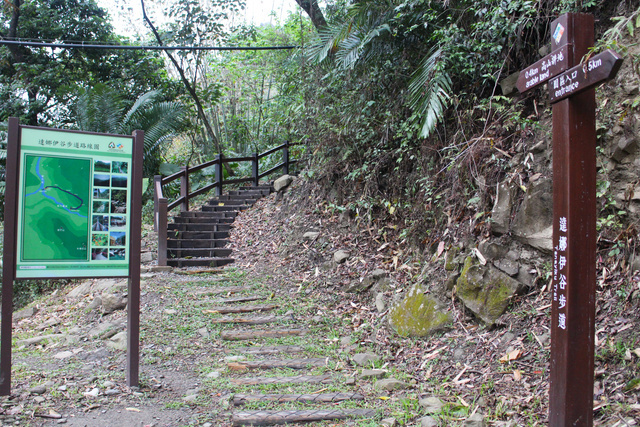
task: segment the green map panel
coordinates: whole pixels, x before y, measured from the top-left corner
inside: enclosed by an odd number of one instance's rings
[[[91,177],[91,161],[87,159],[26,155],[24,165],[23,236],[21,261],[43,261],[88,260]]]

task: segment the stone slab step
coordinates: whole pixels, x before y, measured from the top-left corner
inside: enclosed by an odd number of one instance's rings
[[[212,314],[216,314],[245,313],[249,312],[270,311],[276,309],[279,305],[268,304],[270,305],[241,306],[236,307],[220,306],[215,306],[208,309],[204,310],[205,313]]]
[[[301,369],[305,369],[313,367],[322,367],[328,365],[329,359],[327,358],[310,358],[306,359],[267,360],[260,360],[236,362],[231,362],[226,365],[232,370],[263,369],[276,369],[280,368]]]
[[[233,426],[238,426],[251,425],[255,426],[266,425],[277,425],[291,423],[305,423],[317,421],[340,420],[351,418],[370,418],[375,416],[376,411],[367,409],[331,409],[327,410],[300,410],[278,411],[247,411],[234,413],[232,417],[232,422]]]
[[[203,266],[212,267],[218,267],[230,264],[236,261],[231,258],[193,258],[189,259],[185,258],[168,258],[167,261],[167,265],[174,267],[199,267]]]
[[[247,286],[231,286],[229,287],[217,288],[206,290],[196,292],[195,294],[199,296],[212,296],[227,293],[232,294],[251,290],[251,287]]]
[[[244,347],[240,347],[233,349],[225,349],[224,352],[227,353],[238,353],[250,355],[266,355],[282,353],[288,354],[299,353],[306,351],[302,346],[288,345],[282,346],[260,346]]]
[[[255,385],[278,384],[319,384],[317,383],[326,384],[334,381],[334,377],[330,375],[318,375],[314,376],[304,375],[298,376],[276,377],[258,377],[236,378],[231,378],[230,382],[237,385]]]
[[[223,258],[228,257],[232,254],[232,249],[228,248],[172,248],[167,251],[169,257],[180,258],[186,258],[190,257],[197,258]]]
[[[171,231],[188,231],[192,232],[201,231],[228,231],[232,228],[230,224],[207,223],[201,224],[188,224],[172,223],[168,225],[169,237],[173,237]]]
[[[233,324],[256,325],[272,323],[276,323],[293,320],[288,316],[283,317],[275,316],[262,316],[260,317],[243,318],[235,317],[226,317],[215,319],[210,320],[211,323],[218,324]]]
[[[212,302],[215,303],[231,304],[235,303],[250,302],[264,300],[268,298],[265,296],[241,296],[243,297],[223,298]]]
[[[364,395],[357,393],[326,393],[322,394],[235,394],[232,402],[234,406],[240,406],[250,402],[276,402],[280,403],[291,402],[314,403],[333,403],[351,400],[359,401],[364,400]]]
[[[168,238],[169,245],[172,240],[213,240],[226,239],[230,236],[228,230],[220,231],[205,230],[195,231],[186,231],[174,230],[169,233]]]
[[[264,338],[281,338],[291,336],[298,336],[308,334],[308,329],[288,329],[284,330],[267,330],[245,331],[221,331],[221,339],[229,341],[235,341],[250,340]]]
[[[229,243],[229,239],[168,239],[168,249],[178,249],[182,248],[184,249],[207,248],[223,248]]]

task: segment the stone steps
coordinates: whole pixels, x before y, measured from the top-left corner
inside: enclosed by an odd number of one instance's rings
[[[241,426],[250,425],[254,426],[267,425],[277,425],[291,423],[307,423],[315,421],[321,421],[342,420],[352,418],[370,418],[375,416],[375,410],[361,409],[330,409],[328,410],[304,410],[272,411],[251,411],[237,412],[233,414],[232,421],[233,426]]]
[[[243,355],[228,358],[227,367],[232,396],[230,403],[232,408],[238,408],[248,404],[259,407],[261,402],[265,403],[265,410],[240,410],[232,409],[231,422],[233,426],[242,426],[279,425],[291,423],[309,423],[375,417],[377,410],[364,408],[353,408],[354,404],[365,402],[365,396],[348,390],[320,393],[330,386],[333,388],[346,381],[345,376],[333,372],[330,365],[337,362],[330,357],[304,357],[305,347],[301,345],[259,345],[262,340],[285,340],[293,338],[310,342],[317,338],[310,335],[310,330],[290,315],[280,316],[222,316],[212,319],[212,323],[221,324],[225,323],[246,326],[257,325],[257,328],[232,329],[220,331],[220,338],[227,347],[233,342],[245,340],[255,344],[248,347],[227,348],[223,352]],[[273,370],[303,371],[301,375],[291,375],[281,374],[274,376],[242,376],[243,373],[269,372]],[[294,393],[293,388],[303,388],[309,384],[312,391],[320,388],[319,393]],[[270,393],[244,392],[249,388],[262,386],[270,388]],[[227,298],[227,304],[238,304],[255,297]],[[249,307],[254,309],[261,306],[247,306],[237,305],[235,313],[255,312],[256,310],[247,311]],[[293,329],[278,328],[278,324],[293,324]],[[309,406],[309,408],[291,409],[292,404]],[[349,408],[340,408],[341,402],[355,402],[348,404]],[[213,307],[216,311],[225,307]]]

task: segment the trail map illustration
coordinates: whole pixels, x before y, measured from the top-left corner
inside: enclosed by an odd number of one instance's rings
[[[86,261],[89,257],[88,245],[89,241],[91,198],[91,160],[87,159],[36,155],[26,155],[24,165],[24,189],[23,212],[28,213],[23,215],[24,226],[23,241],[21,257],[22,261],[67,261],[71,260]]]

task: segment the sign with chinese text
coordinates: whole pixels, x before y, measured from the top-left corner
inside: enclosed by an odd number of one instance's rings
[[[555,76],[565,71],[568,67],[568,61],[570,45],[565,44],[529,67],[521,72],[517,81],[516,86],[521,93],[528,91],[544,83]]]
[[[99,277],[129,277],[129,252],[131,189],[131,170],[133,150],[133,137],[92,134],[39,128],[21,127],[18,192],[16,278]]]
[[[585,61],[585,62],[566,71],[549,82],[549,87],[550,99],[552,103],[559,101],[569,96],[577,94],[598,84],[614,77],[622,64],[622,60],[617,53],[611,50],[607,50]]]

